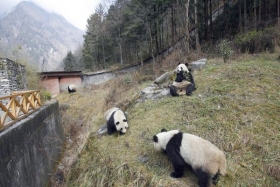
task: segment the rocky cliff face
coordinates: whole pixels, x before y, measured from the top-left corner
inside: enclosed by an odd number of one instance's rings
[[[74,51],[77,47],[82,45],[84,32],[75,27],[68,22],[61,16],[54,13],[50,13],[39,7],[33,3],[28,1],[24,1],[20,3],[7,14],[0,19],[0,55],[15,60],[19,58],[23,58],[30,64],[40,71],[48,71],[59,70],[62,60],[66,55],[69,50]]]

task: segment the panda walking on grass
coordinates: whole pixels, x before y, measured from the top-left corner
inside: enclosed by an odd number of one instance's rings
[[[191,134],[181,132],[177,130],[166,131],[165,129],[162,129],[161,132],[153,136],[154,147],[157,151],[164,150],[167,154],[173,164],[174,172],[171,173],[171,177],[175,178],[179,178],[183,176],[186,164],[190,165],[196,174],[198,178],[198,182],[200,187],[208,187],[212,184],[216,184],[220,175],[226,175],[226,159],[225,154],[214,145],[210,142],[199,137]]]
[[[77,91],[77,89],[76,85],[72,84],[68,86],[67,86],[66,90],[67,89],[69,93],[72,93]]]
[[[114,107],[105,112],[104,116],[106,120],[107,130],[108,134],[110,135],[114,133],[115,131],[119,131],[121,135],[122,134],[126,133],[128,126],[127,118],[125,114],[120,108]]]

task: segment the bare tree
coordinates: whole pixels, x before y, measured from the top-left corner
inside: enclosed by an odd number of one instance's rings
[[[238,3],[238,8],[239,12],[238,10],[239,14],[238,12],[239,16],[239,31],[242,35],[243,30],[242,25],[242,0],[239,0]]]
[[[210,33],[211,41],[213,38],[213,26],[212,13],[212,0],[210,0]]]
[[[259,0],[259,14],[258,18],[259,16],[258,23],[259,25],[261,21],[261,17],[262,3],[261,2],[263,1]]]
[[[186,21],[185,26],[186,24],[185,28],[186,38],[186,46],[187,54],[189,54],[189,44],[190,40],[189,27],[189,14],[188,16],[189,12],[189,0],[187,0],[185,4],[186,14]]]
[[[280,12],[279,8],[280,10],[279,0],[276,0],[277,6],[276,4],[277,10],[277,19],[278,27],[280,27]]]
[[[198,32],[198,25],[197,16],[198,18],[197,13],[198,13],[197,8],[197,0],[194,0],[195,8],[194,18],[195,20],[195,33],[196,47],[197,52],[200,53],[201,48],[200,47]]]
[[[257,5],[255,0],[253,2],[253,6],[254,20],[254,28],[256,31],[257,27]]]
[[[248,28],[247,21],[247,8],[246,1],[244,1],[244,32],[247,33],[247,26]]]
[[[206,42],[208,39],[208,0],[204,0],[204,23],[205,27],[204,29],[205,37],[204,35]]]

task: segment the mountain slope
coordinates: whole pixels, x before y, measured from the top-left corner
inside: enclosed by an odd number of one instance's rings
[[[83,39],[83,31],[76,28],[68,22],[61,16],[54,13],[50,13],[39,7],[35,4],[31,2],[23,1],[16,6],[13,10],[0,20],[0,54],[13,59],[17,59],[24,54],[27,61],[28,62],[38,68],[39,71],[42,70],[43,61],[45,66],[44,70],[57,70],[63,58],[67,53],[70,50],[74,51],[79,45],[82,45]]]

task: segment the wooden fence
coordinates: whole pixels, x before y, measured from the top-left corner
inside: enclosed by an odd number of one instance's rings
[[[38,90],[33,90],[31,91],[17,91],[8,96],[0,96],[0,101],[1,99],[0,106],[0,112],[1,116],[0,121],[0,131],[1,131],[29,115],[35,111],[41,106],[40,93]]]

